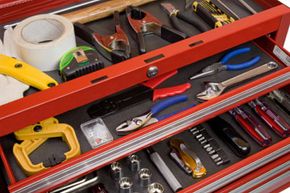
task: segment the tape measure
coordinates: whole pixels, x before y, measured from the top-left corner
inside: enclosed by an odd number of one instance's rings
[[[61,59],[59,66],[60,74],[65,82],[66,81],[67,81],[98,70],[104,68],[104,66],[103,62],[99,60],[98,55],[96,50],[90,47],[86,46],[81,46],[72,49],[65,53]]]

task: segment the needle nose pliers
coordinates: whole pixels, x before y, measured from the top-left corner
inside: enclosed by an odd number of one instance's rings
[[[209,66],[203,69],[201,73],[190,77],[190,80],[201,78],[212,75],[225,70],[227,71],[231,71],[242,70],[250,67],[253,66],[259,62],[261,58],[260,56],[256,56],[249,60],[245,62],[239,64],[235,64],[227,63],[236,56],[243,54],[249,53],[251,50],[251,48],[249,47],[244,47],[246,48],[242,48],[236,49],[226,54],[220,61]]]

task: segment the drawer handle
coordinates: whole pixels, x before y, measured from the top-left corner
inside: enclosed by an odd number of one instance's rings
[[[165,55],[164,54],[161,54],[154,56],[150,58],[144,60],[145,63],[150,63],[157,60],[165,57]]]
[[[95,84],[104,80],[108,78],[108,76],[103,76],[99,77],[90,81],[92,82],[90,83]]]
[[[193,43],[189,44],[189,47],[193,47],[201,44],[205,42],[202,40],[198,40],[200,41],[197,41]]]

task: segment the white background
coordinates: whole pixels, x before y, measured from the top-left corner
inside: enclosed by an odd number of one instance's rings
[[[290,52],[290,28],[289,26],[288,33],[285,44],[284,43],[284,47]],[[289,7],[290,7],[290,1],[288,0],[280,0],[281,2],[285,4]],[[289,193],[290,192],[290,188],[289,188],[285,190],[284,189],[283,193]]]
[[[286,41],[284,45],[284,46],[290,53],[290,28],[289,26],[288,35]],[[280,2],[281,2],[288,6],[289,8],[290,6],[290,1],[288,0],[280,0]]]
[[[284,43],[284,47],[290,52],[290,28],[289,26],[288,33],[285,44]]]

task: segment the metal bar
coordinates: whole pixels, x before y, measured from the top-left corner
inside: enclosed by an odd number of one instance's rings
[[[257,14],[258,12],[251,7],[250,5],[243,0],[237,0],[245,7],[253,14]]]
[[[281,171],[286,170],[284,169],[289,169],[290,165],[290,161],[289,161],[285,163],[280,165],[277,167],[252,180],[233,190],[231,190],[231,193],[237,193],[242,192],[249,189],[250,188],[274,176]],[[263,192],[262,190],[261,192]]]
[[[202,188],[197,191],[194,191],[197,193],[212,192],[224,186],[225,185],[230,183],[238,179],[244,175],[251,172],[260,167],[278,158],[283,155],[287,154],[290,147],[290,145],[288,145],[254,162],[239,169],[239,170],[228,175],[226,175],[222,178]]]
[[[252,191],[250,192],[252,193],[269,192],[272,190],[273,192],[276,188],[277,190],[277,184],[281,185],[281,183],[285,183],[285,181],[289,183],[290,173],[289,171],[285,173],[274,179],[263,185]]]
[[[219,3],[228,11],[233,15],[235,15],[233,16],[237,19],[241,19],[242,18],[238,15],[229,7],[221,0],[218,0]]]

